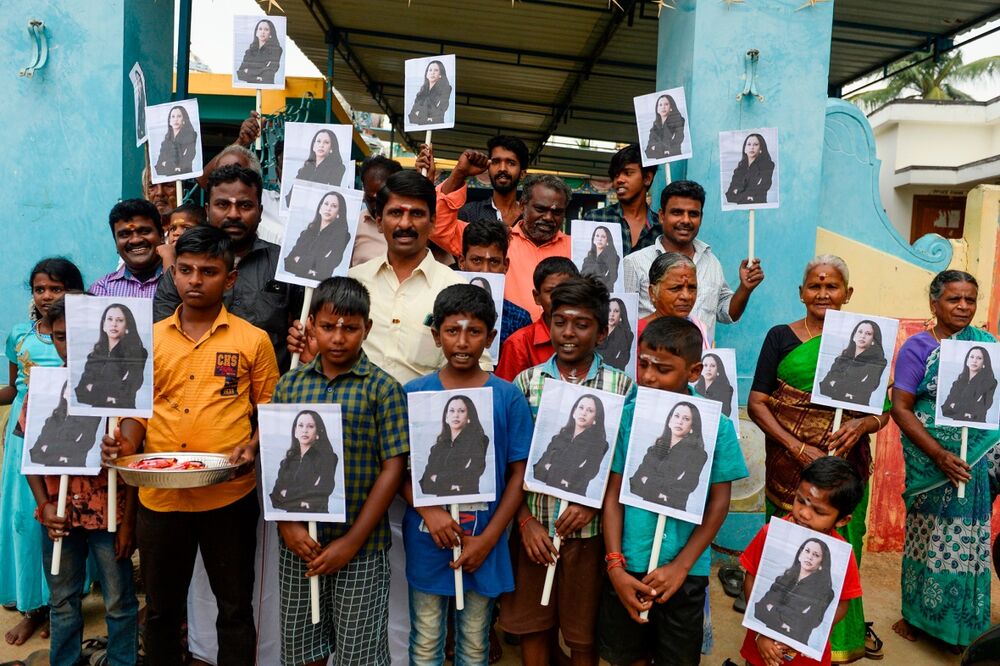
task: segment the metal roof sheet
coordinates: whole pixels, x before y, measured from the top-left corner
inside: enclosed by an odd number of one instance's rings
[[[488,137],[498,133],[514,134],[527,142],[537,166],[565,172],[604,175],[609,154],[543,145],[552,134],[619,142],[636,141],[631,99],[654,89],[658,26],[655,0],[493,0],[411,0],[407,6],[400,0],[282,0],[290,35],[321,71],[327,72],[327,35],[335,37],[334,85],[355,109],[390,114],[396,127],[402,128],[403,63],[405,59],[453,52],[462,62],[456,99],[457,128],[434,132],[436,154],[454,158],[465,148],[483,146]],[[1000,2],[970,0],[836,0],[829,81],[831,91],[935,42],[948,47],[948,38],[1000,15]],[[413,136],[411,146],[422,138]]]

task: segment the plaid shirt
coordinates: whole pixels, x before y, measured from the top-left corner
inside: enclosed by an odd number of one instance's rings
[[[637,389],[633,380],[624,373],[603,363],[599,354],[595,354],[594,359],[585,379],[579,385],[626,396],[615,447],[626,447],[629,437]],[[556,365],[555,354],[548,361],[521,372],[512,383],[527,397],[533,418],[537,418],[538,407],[541,401],[543,385],[547,377],[563,381]],[[526,491],[526,501],[531,514],[548,530],[550,535],[554,535],[554,525],[562,500],[549,495]],[[588,538],[602,534],[600,511],[590,522],[578,531],[562,538]]]
[[[321,545],[343,536],[352,526],[380,472],[383,460],[409,453],[407,401],[401,385],[385,372],[370,361],[363,350],[351,370],[330,380],[324,375],[318,358],[283,375],[278,383],[273,396],[273,403],[336,403],[341,406],[344,447],[344,464],[347,523],[319,523],[319,537]],[[370,555],[389,548],[391,539],[388,517],[384,515],[357,556]]]
[[[152,299],[155,295],[162,272],[162,266],[158,267],[153,276],[144,281],[137,280],[131,273],[124,264],[120,268],[104,276],[93,283],[88,290],[91,295],[99,296],[135,297]]]
[[[622,208],[620,202],[603,208],[590,210],[584,214],[583,219],[590,221],[595,221],[610,224],[615,223],[621,225],[623,238],[623,246],[622,257],[632,252],[652,245],[663,232],[656,212],[647,205],[647,220],[638,240],[633,244],[632,239],[631,228],[622,213]]]

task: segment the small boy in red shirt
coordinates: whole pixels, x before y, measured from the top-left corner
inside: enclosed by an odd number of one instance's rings
[[[826,456],[817,459],[802,471],[792,510],[784,519],[843,541],[835,529],[848,523],[863,494],[863,485],[861,479],[845,459],[834,456]],[[740,653],[752,666],[827,666],[831,664],[831,647],[827,639],[822,660],[818,662],[802,655],[792,648],[752,630],[748,630]],[[740,562],[747,572],[744,581],[745,598],[750,599],[768,531],[765,524],[747,547],[740,558]],[[849,601],[862,595],[859,571],[852,551],[834,621],[834,625],[846,615]]]

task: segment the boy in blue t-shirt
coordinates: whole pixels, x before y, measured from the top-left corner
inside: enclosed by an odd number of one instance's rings
[[[409,664],[417,666],[443,664],[448,610],[455,591],[453,570],[462,567],[465,610],[455,614],[455,663],[487,664],[489,651],[489,631],[496,597],[515,588],[506,530],[523,499],[522,487],[533,427],[531,412],[524,395],[508,382],[480,369],[479,358],[495,337],[496,311],[491,297],[479,287],[463,284],[446,287],[436,298],[433,310],[432,334],[448,363],[439,371],[405,384],[406,392],[488,387],[493,391],[493,428],[497,501],[465,507],[457,524],[445,507],[433,506],[414,508],[411,478],[405,478],[401,492],[409,504],[403,522],[410,606]],[[452,563],[452,547],[462,545],[462,557]]]
[[[710,566],[708,548],[728,514],[731,482],[749,475],[730,419],[722,418],[719,423],[708,496],[701,526],[667,517],[658,568],[646,574],[658,514],[621,504],[619,498],[627,450],[621,446],[616,449],[603,510],[608,580],[599,615],[598,630],[601,657],[615,665],[643,663],[698,665],[702,646],[704,609]],[[694,324],[678,317],[661,317],[648,324],[639,341],[639,385],[656,389],[693,394],[688,385],[696,382],[701,372],[702,335]],[[647,621],[638,616],[645,610],[650,611]]]

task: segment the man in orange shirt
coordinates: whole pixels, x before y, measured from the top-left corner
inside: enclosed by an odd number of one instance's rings
[[[255,492],[254,462],[258,448],[256,406],[269,402],[279,376],[272,344],[264,331],[227,312],[221,297],[236,281],[232,246],[227,233],[210,226],[199,226],[187,231],[177,240],[174,279],[182,303],[171,316],[153,325],[155,382],[153,417],[149,420],[125,419],[113,435],[104,437],[101,456],[106,460],[135,452],[145,436],[145,453],[197,452],[226,454],[239,468],[233,479],[213,486],[185,489],[140,488],[136,533],[147,596],[145,641],[148,665],[181,664],[181,627],[196,554],[200,550],[218,606],[218,665],[254,664],[256,640],[252,603],[257,524],[259,509]]]
[[[524,179],[521,197],[523,212],[521,219],[512,227],[508,256],[510,264],[505,283],[505,298],[528,311],[533,320],[541,316],[541,307],[536,303],[532,292],[534,287],[532,279],[534,269],[541,260],[552,256],[571,257],[570,236],[562,232],[566,210],[571,198],[570,189],[560,178],[548,174],[532,175]],[[466,202],[466,180],[485,171],[490,159],[485,153],[467,149],[461,156],[448,178],[439,185],[435,227],[429,239],[457,257],[462,254],[462,234],[467,223],[458,219],[458,212]],[[427,149],[422,154],[418,167],[432,157]]]

